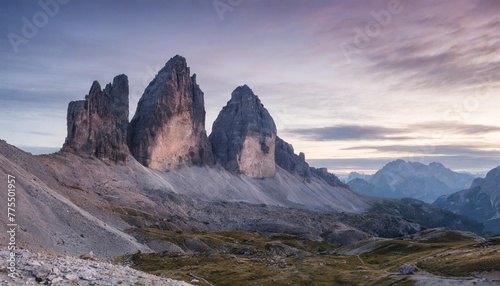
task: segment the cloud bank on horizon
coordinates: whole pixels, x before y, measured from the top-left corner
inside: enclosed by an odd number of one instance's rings
[[[484,171],[500,164],[500,99],[497,95],[500,89],[500,2],[494,0],[412,1],[408,0],[342,1],[249,1],[245,0],[187,1],[134,1],[25,0],[1,2],[0,14],[0,76],[0,137],[12,144],[33,150],[61,146],[65,137],[66,108],[69,101],[83,98],[94,79],[105,85],[117,74],[126,73],[130,81],[131,116],[145,87],[167,60],[176,54],[184,55],[204,92],[207,112],[207,131],[236,86],[247,83],[261,99],[275,120],[281,137],[293,144],[297,151],[304,151],[314,166],[325,166],[334,171],[373,171],[395,158],[426,162],[439,161],[453,169],[473,172]]]

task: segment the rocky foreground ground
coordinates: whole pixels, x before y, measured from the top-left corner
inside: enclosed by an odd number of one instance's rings
[[[19,251],[16,256],[17,262],[16,271],[20,276],[16,279],[9,277],[7,271],[7,262],[10,252],[4,248],[0,250],[0,270],[0,285],[104,285],[143,285],[188,286],[192,284],[176,280],[156,276],[132,269],[127,266],[116,265],[103,261],[91,259],[89,255],[83,256],[84,259],[67,256],[63,257],[47,254],[37,254],[24,250]]]

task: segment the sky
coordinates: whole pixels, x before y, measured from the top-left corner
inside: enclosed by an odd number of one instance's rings
[[[396,159],[426,163],[439,162],[456,171],[478,173],[500,166],[500,1],[486,0],[413,1],[409,0],[338,1],[258,0],[109,1],[53,0],[7,0],[0,3],[0,139],[34,153],[50,152],[62,146],[66,135],[66,112],[69,101],[83,99],[94,80],[106,85],[118,74],[128,74],[130,86],[130,119],[146,86],[167,60],[177,54],[184,56],[205,95],[207,132],[236,87],[246,83],[253,89],[275,120],[279,136],[293,145],[296,152],[304,152],[310,165],[341,174],[353,171],[373,173],[387,163]]]

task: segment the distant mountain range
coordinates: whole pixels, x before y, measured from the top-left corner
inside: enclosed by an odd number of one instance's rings
[[[369,181],[372,176],[373,175],[361,173],[355,172],[350,172],[348,176],[346,182],[353,181],[351,180],[358,179],[362,179],[366,181]]]
[[[469,188],[474,179],[473,175],[454,172],[439,163],[431,163],[428,165],[416,162],[407,162],[403,160],[397,160],[387,164],[373,175],[366,175],[353,172],[349,175],[348,184],[356,193],[372,196],[391,198],[412,198],[421,200],[430,203],[434,202],[438,197],[456,192],[463,189]]]
[[[485,225],[486,229],[495,233],[500,233],[500,166],[488,172],[485,178],[479,178],[475,180],[469,188],[452,194],[439,197],[435,202],[436,205],[444,209],[449,210],[457,214],[463,215],[483,223]]]

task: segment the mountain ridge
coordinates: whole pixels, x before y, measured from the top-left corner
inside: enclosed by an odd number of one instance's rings
[[[463,215],[483,223],[487,229],[495,233],[500,233],[500,166],[499,166],[489,171],[485,178],[479,178],[475,179],[469,188],[447,195],[442,196],[437,199],[434,204],[444,209],[449,210],[457,214]]]
[[[369,176],[367,181],[360,178],[353,179],[347,183],[352,189],[362,194],[381,197],[394,198],[402,198],[406,197],[418,199],[430,203],[434,202],[439,196],[452,193],[470,186],[475,177],[468,174],[457,173],[447,168],[440,163],[433,162],[428,165],[416,162],[411,162],[398,159],[387,164],[373,175]]]

